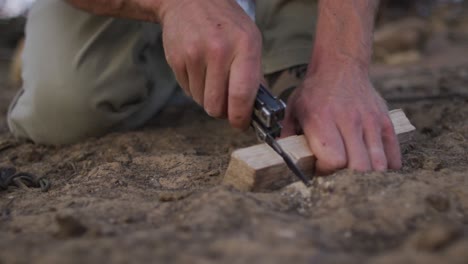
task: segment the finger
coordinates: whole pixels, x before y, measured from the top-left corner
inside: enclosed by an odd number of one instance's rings
[[[204,107],[207,114],[213,117],[218,118],[225,118],[227,115],[227,104],[228,84],[229,72],[228,63],[224,63],[218,64],[212,63],[208,65],[206,77],[206,83],[204,99]]]
[[[399,142],[394,129],[391,119],[387,116],[383,121],[382,130],[382,139],[387,160],[388,164],[388,168],[395,170],[401,169],[402,165],[402,161],[400,147]]]
[[[382,139],[382,135],[380,125],[379,123],[368,121],[364,128],[364,136],[365,142],[370,158],[372,169],[376,171],[385,171],[388,167],[387,160]]]
[[[295,111],[294,107],[295,103],[289,103],[286,109],[285,119],[283,120],[282,125],[283,126],[281,136],[282,138],[295,135],[296,131],[297,121],[295,117]],[[294,98],[291,98],[290,102],[293,102]]]
[[[187,63],[188,67],[187,69],[188,71],[189,90],[191,95],[195,102],[197,102],[200,106],[204,107],[204,95],[205,85],[206,71],[206,67],[204,63],[200,60],[193,60]]]
[[[317,160],[316,165],[316,173],[319,175],[328,175],[338,170],[346,167],[347,163],[345,147],[341,135],[334,122],[321,122],[321,120],[331,120],[331,118],[321,118],[317,117],[309,117],[308,120],[301,124],[305,124],[303,128],[310,148],[314,153]]]
[[[176,74],[176,78],[178,81],[179,85],[181,85],[182,88],[185,93],[188,97],[192,98],[192,94],[190,90],[188,70],[185,67],[184,71],[184,74],[180,77],[178,78]],[[179,81],[180,78],[181,81]]]
[[[363,128],[360,116],[357,114],[339,123],[340,127],[339,128],[344,141],[348,163],[347,166],[350,169],[363,172],[364,171],[371,171],[371,164],[368,152],[364,141]]]
[[[230,122],[233,127],[245,130],[249,127],[254,103],[260,82],[260,77],[259,73],[261,69],[261,65],[260,52],[247,51],[239,54],[234,59],[232,64],[229,78],[228,99],[228,117]]]
[[[168,57],[167,59],[168,63],[173,71],[178,84],[180,86],[187,96],[191,97],[192,96],[190,92],[189,86],[189,82],[188,73],[186,65],[184,61],[180,59],[176,60],[172,59],[174,57]]]

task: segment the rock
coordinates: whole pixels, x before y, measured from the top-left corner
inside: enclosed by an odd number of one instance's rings
[[[311,189],[310,189],[302,182],[298,181],[298,182],[293,183],[285,187],[283,190],[284,193],[294,195],[299,195],[304,199],[310,198],[311,196]]]

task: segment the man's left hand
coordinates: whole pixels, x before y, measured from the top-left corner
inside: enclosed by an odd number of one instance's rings
[[[317,158],[316,171],[318,175],[327,175],[337,170],[347,168],[359,171],[368,171],[372,170],[381,171],[401,168],[401,157],[399,145],[385,102],[375,90],[369,79],[367,72],[355,67],[346,67],[340,70],[335,69],[321,72],[309,73],[302,85],[292,94],[288,102],[288,107],[282,136],[295,135],[298,129],[302,129],[312,151]]]

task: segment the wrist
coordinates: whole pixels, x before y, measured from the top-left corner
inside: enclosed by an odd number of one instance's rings
[[[317,23],[316,38],[315,45],[310,63],[312,71],[319,71],[323,68],[328,69],[333,68],[337,70],[353,68],[367,74],[369,70],[372,55],[374,18],[379,1],[366,0],[361,1],[319,1],[319,18]]]
[[[371,53],[369,48],[369,52],[363,52],[348,50],[344,50],[338,47],[316,43],[312,57],[310,61],[308,73],[311,73],[315,74],[319,72],[330,72],[351,71],[360,74],[368,75],[371,61]]]
[[[135,2],[135,5],[139,7],[137,8],[142,15],[147,15],[145,16],[149,19],[142,19],[144,20],[156,23],[161,23],[164,12],[165,6],[168,2],[172,2],[171,1],[165,0],[154,0],[150,1],[142,0],[134,0],[129,2]]]
[[[172,8],[171,6],[177,3],[174,2],[180,2],[178,1],[161,0],[157,0],[158,3],[155,9],[156,16],[158,19],[158,23],[163,24],[164,19],[167,15],[167,14]]]

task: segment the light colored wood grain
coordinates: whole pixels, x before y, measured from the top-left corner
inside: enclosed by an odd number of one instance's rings
[[[231,160],[225,175],[223,183],[234,187],[243,191],[255,191],[255,192],[275,190],[297,180],[279,155],[266,144],[261,144],[237,150],[232,153]],[[279,145],[287,152],[306,176],[311,176],[314,170],[315,158],[309,148],[306,140],[304,136],[294,136],[278,140]],[[415,128],[410,122],[402,110],[398,109],[390,112],[389,114],[401,144],[411,140],[411,135]]]

